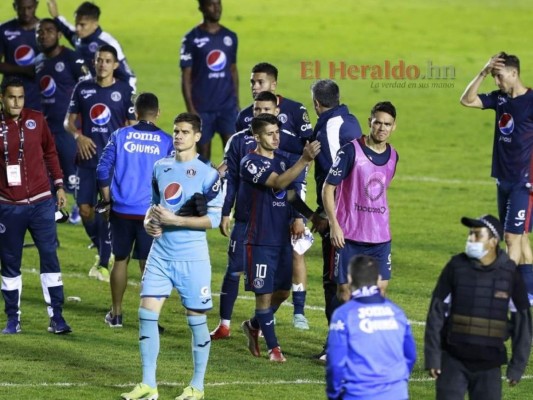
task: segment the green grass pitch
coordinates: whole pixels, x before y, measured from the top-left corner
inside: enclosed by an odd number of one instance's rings
[[[436,277],[451,255],[463,249],[467,231],[459,223],[460,216],[496,212],[495,185],[489,177],[494,114],[460,107],[460,93],[493,53],[503,50],[520,56],[522,63],[523,82],[533,85],[533,58],[530,2],[525,0],[414,1],[332,1],[272,0],[268,2],[224,0],[222,22],[240,35],[238,60],[241,106],[249,104],[251,96],[248,83],[250,68],[259,61],[269,61],[279,68],[278,92],[306,104],[315,123],[309,87],[316,77],[333,78],[340,84],[342,100],[362,122],[364,130],[370,107],[379,100],[391,100],[398,108],[397,130],[391,138],[401,157],[389,195],[392,214],[393,248],[393,275],[388,296],[402,306],[412,321],[420,355],[410,382],[411,399],[434,399],[434,384],[423,369],[422,350],[425,314]],[[82,302],[66,302],[64,314],[74,331],[71,335],[55,337],[46,333],[47,321],[38,274],[38,259],[35,249],[26,249],[23,258],[22,335],[0,337],[0,399],[114,399],[141,380],[137,319],[139,271],[134,262],[130,266],[131,283],[125,297],[124,329],[111,330],[102,322],[110,304],[109,286],[86,278],[95,253],[87,248],[88,240],[81,226],[59,226],[60,253],[66,296],[79,296]],[[251,296],[243,292],[235,307],[232,338],[213,343],[206,379],[206,399],[324,399],[324,368],[310,359],[321,347],[327,331],[322,305],[320,243],[318,238],[307,257],[309,280],[307,313],[312,329],[302,333],[291,328],[291,307],[282,307],[277,316],[277,332],[288,363],[271,366],[266,359],[255,359],[249,355],[238,323],[249,317],[254,308]],[[110,0],[97,2],[102,8],[101,26],[119,40],[138,78],[138,91],[154,91],[161,100],[161,126],[170,132],[173,117],[184,110],[180,87],[178,60],[181,37],[201,19],[195,0]],[[178,296],[172,296],[162,313],[161,323],[168,329],[162,337],[158,369],[160,399],[174,398],[191,377],[190,335]],[[218,293],[225,267],[227,240],[214,229],[209,235],[213,272],[213,291]],[[529,365],[522,382],[515,388],[504,387],[504,399],[533,399],[533,363]],[[400,74],[402,62],[405,79],[371,79],[371,72],[388,65]],[[72,20],[72,13],[81,0],[58,0],[61,13]],[[15,16],[9,0],[0,2],[1,21]],[[213,161],[220,162],[223,151],[217,138],[213,145]],[[218,296],[209,318],[210,329],[218,322]],[[41,0],[37,16],[47,17],[46,0]],[[314,207],[314,186],[311,178],[307,201]],[[493,91],[494,83],[488,78],[482,88]],[[366,77],[354,71],[366,68]]]

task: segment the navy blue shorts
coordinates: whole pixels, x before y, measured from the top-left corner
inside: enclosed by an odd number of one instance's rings
[[[245,291],[252,291],[257,294],[263,294],[272,293],[278,290],[290,290],[292,283],[292,248],[290,245],[284,246],[265,246],[245,245],[245,264],[246,268],[245,275]]]
[[[76,165],[75,165],[77,149],[77,145],[74,137],[63,129],[62,131],[54,131],[54,139],[61,168],[63,172],[65,186],[64,184],[65,192],[74,193],[77,187]]]
[[[497,183],[497,193],[499,218],[504,227],[504,231],[514,234],[521,234],[531,231],[532,223],[531,215],[533,203],[533,197],[530,188],[526,187],[525,183],[516,183],[501,181]]]
[[[231,136],[235,131],[235,121],[236,121],[238,112],[236,108],[231,108],[213,112],[201,112],[199,113],[202,123],[202,135],[198,143],[203,144],[209,143],[213,138],[216,131],[223,136]]]
[[[132,252],[132,258],[139,260],[146,260],[152,244],[153,238],[147,234],[144,228],[143,220],[131,219],[125,218],[111,212],[110,221],[112,244],[112,249],[113,253],[118,260],[126,259]]]
[[[79,205],[84,204],[88,204],[92,206],[95,206],[97,202],[97,197],[98,191],[96,175],[96,169],[90,168],[78,167],[76,172],[78,185],[75,192],[76,203]]]
[[[383,243],[363,243],[346,240],[344,248],[336,250],[334,268],[334,279],[337,284],[344,284],[348,283],[349,263],[352,257],[358,255],[365,255],[374,257],[378,262],[381,280],[389,280],[391,276],[392,265],[391,258],[391,241]]]

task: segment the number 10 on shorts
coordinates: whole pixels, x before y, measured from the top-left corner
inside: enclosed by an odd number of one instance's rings
[[[267,264],[256,264],[256,278],[262,278],[262,279],[266,278],[267,270]]]

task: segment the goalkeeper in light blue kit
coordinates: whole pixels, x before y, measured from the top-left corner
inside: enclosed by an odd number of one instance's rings
[[[181,297],[181,301],[186,310],[188,323],[192,333],[192,351],[194,371],[190,384],[176,400],[200,400],[204,398],[204,377],[209,355],[211,341],[205,313],[212,308],[211,289],[211,268],[206,237],[206,229],[219,227],[223,200],[220,180],[217,171],[197,156],[196,145],[201,136],[199,116],[183,112],[175,118],[173,132],[175,156],[159,160],[154,167],[152,182],[153,189],[152,206],[148,211],[145,220],[145,230],[155,238],[147,260],[142,282],[139,315],[139,338],[143,379],[131,392],[122,394],[122,398],[128,400],[139,399],[154,400],[158,398],[156,378],[156,366],[159,349],[158,319],[162,306],[174,287]]]

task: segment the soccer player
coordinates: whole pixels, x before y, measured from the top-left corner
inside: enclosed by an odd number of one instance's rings
[[[96,175],[96,169],[99,158],[112,132],[128,124],[132,126],[135,122],[134,108],[131,100],[132,94],[131,87],[125,82],[114,79],[113,72],[119,66],[116,49],[109,45],[102,45],[96,53],[94,62],[96,69],[96,74],[95,78],[78,83],[73,92],[72,97],[65,120],[65,129],[73,135],[77,143],[78,155],[77,179],[78,185],[75,196],[86,232],[98,249],[97,261],[89,272],[89,276],[109,283],[108,263],[111,255],[111,246],[108,224],[100,214],[94,214],[98,191]],[[77,118],[81,118],[81,132],[76,125]]]
[[[23,82],[17,78],[12,78],[2,83],[0,100],[2,108],[0,115],[0,124],[2,135],[0,142],[0,239],[1,289],[7,316],[7,326],[2,330],[2,334],[15,334],[21,332],[20,317],[20,306],[22,286],[21,263],[25,233],[29,231],[39,252],[41,286],[50,319],[48,331],[57,334],[70,333],[71,329],[62,316],[64,297],[62,277],[56,249],[56,227],[55,218],[56,202],[51,191],[50,179],[52,179],[59,207],[65,207],[67,199],[63,187],[62,174],[53,139],[42,113],[24,107],[24,89]]]
[[[24,84],[25,96],[25,106],[30,109],[41,110],[38,84],[34,76],[34,64],[36,56],[39,52],[35,36],[36,32],[36,27],[39,20],[35,15],[38,4],[38,0],[13,0],[13,7],[18,17],[0,24],[0,62],[0,73],[3,74],[3,81],[12,77],[16,77],[22,80]]]
[[[371,256],[359,255],[350,259],[348,280],[352,290],[351,299],[334,311],[329,330],[327,345],[328,356],[326,366],[326,393],[329,400],[351,399],[408,400],[408,380],[416,361],[416,346],[407,317],[401,308],[383,296],[378,288],[379,262]]]
[[[211,283],[211,268],[205,230],[219,226],[223,196],[218,172],[197,156],[196,144],[200,139],[201,122],[199,116],[189,113],[178,114],[174,121],[174,142],[175,156],[162,159],[155,164],[153,171],[152,207],[148,210],[145,221],[146,230],[154,239],[148,258],[142,282],[139,316],[139,339],[143,376],[142,381],[131,392],[122,394],[122,399],[157,399],[156,365],[159,349],[158,321],[160,312],[173,287],[177,289],[186,310],[188,324],[192,334],[193,377],[190,383],[176,400],[200,400],[204,398],[204,377],[209,355],[211,342],[205,313],[212,308]],[[195,213],[189,216],[178,216],[190,200],[199,195],[203,201],[204,209],[197,208]]]
[[[260,329],[262,330],[268,349],[270,362],[286,362],[285,358],[281,351],[274,329],[274,313],[289,295],[292,279],[292,250],[290,242],[291,232],[295,234],[295,228],[291,221],[294,217],[299,218],[293,211],[287,200],[287,188],[320,152],[320,142],[307,143],[300,159],[289,169],[287,159],[273,152],[280,146],[280,123],[274,114],[261,114],[252,119],[252,132],[257,144],[256,150],[245,156],[240,163],[240,173],[241,179],[238,198],[245,201],[243,207],[250,210],[245,232],[245,289],[254,292],[256,301],[255,315],[249,320],[243,322],[241,326],[248,339],[248,347],[252,355],[260,358],[260,351],[258,339]]]
[[[239,86],[237,66],[237,54],[238,40],[236,34],[220,24],[222,9],[221,0],[199,0],[199,9],[203,16],[203,22],[187,33],[183,39],[180,53],[181,81],[183,96],[188,112],[200,115],[202,122],[202,136],[198,144],[198,153],[209,161],[211,153],[211,142],[216,132],[220,133],[224,147],[229,138],[234,132],[234,125],[239,106]]]
[[[39,21],[36,31],[38,46],[41,52],[35,59],[35,74],[41,90],[41,99],[42,109],[49,127],[53,135],[60,162],[61,168],[65,177],[65,192],[74,193],[76,186],[76,168],[75,161],[77,148],[76,142],[71,134],[65,130],[63,123],[73,90],[77,82],[91,77],[89,71],[80,54],[59,44],[62,35],[55,20],[47,18]],[[70,218],[71,223],[77,223],[81,220],[77,206],[74,206]]]
[[[47,0],[48,9],[50,14],[59,25],[61,31],[74,48],[81,53],[86,63],[90,68],[91,74],[95,77],[95,71],[93,63],[97,49],[103,45],[111,45],[116,49],[119,66],[114,72],[114,76],[118,79],[127,82],[135,93],[136,87],[136,77],[133,71],[127,62],[126,57],[119,42],[110,34],[103,31],[99,24],[100,9],[96,4],[87,1],[82,3],[75,11],[75,26],[70,25],[66,19],[59,14],[56,0]]]
[[[220,294],[220,322],[216,329],[211,332],[211,339],[216,340],[230,337],[230,328],[232,312],[238,294],[240,277],[244,272],[244,245],[246,224],[250,211],[245,205],[245,200],[237,198],[239,192],[240,176],[240,162],[248,154],[256,149],[257,143],[249,126],[243,130],[232,135],[226,145],[223,162],[218,171],[224,174],[226,182],[225,187],[226,193],[222,210],[222,217],[220,227],[221,233],[226,237],[230,236],[230,242],[228,248],[228,262]],[[256,95],[253,107],[254,116],[265,113],[277,116],[279,112],[276,96],[268,90]],[[230,235],[230,215],[234,205],[234,215],[235,223]]]
[[[305,142],[313,134],[309,116],[305,105],[277,94],[277,103],[279,110],[278,118],[282,124],[280,130],[280,144],[277,152],[287,158],[291,166],[298,160],[302,153]],[[293,282],[292,289],[294,309],[293,324],[297,329],[310,329],[305,315],[305,309],[307,278],[307,273],[304,255],[293,251]],[[262,61],[253,67],[251,73],[250,84],[253,98],[263,91],[268,91],[275,94],[277,88],[278,70],[274,65]],[[253,116],[253,104],[239,112],[236,123],[237,132],[247,128]],[[306,184],[307,168],[300,175],[294,183],[298,196],[305,201],[307,188]]]
[[[160,115],[158,98],[153,93],[142,93],[136,98],[135,105],[136,118],[139,122],[133,126],[121,128],[113,132],[101,156],[96,169],[97,178],[102,200],[100,204],[105,217],[110,223],[114,262],[110,277],[111,296],[113,305],[109,313],[105,316],[105,322],[112,328],[122,327],[122,301],[127,285],[127,268],[133,247],[132,257],[138,260],[142,275],[153,239],[146,233],[143,224],[145,213],[150,206],[151,194],[151,174],[156,161],[171,154],[173,148],[172,137],[154,125]]]
[[[508,364],[506,376],[510,386],[516,385],[520,380],[527,366],[531,348],[531,316],[526,289],[515,264],[506,253],[501,250],[499,244],[504,235],[504,230],[499,220],[490,214],[477,218],[462,217],[461,223],[469,228],[465,251],[452,257],[442,271],[433,293],[427,317],[424,342],[425,367],[436,381],[436,399],[463,399],[467,391],[471,400],[501,400],[502,394],[501,365]],[[505,342],[510,336],[512,356],[509,362]]]
[[[509,256],[517,265],[525,281],[531,303],[533,304],[533,257],[529,239],[532,223],[531,211],[533,203],[531,168],[533,164],[533,92],[523,84],[520,78],[520,62],[518,57],[501,52],[490,58],[482,69],[468,85],[460,100],[462,105],[469,107],[495,110],[495,121],[491,176],[496,178],[499,219],[503,221],[505,233],[504,237]],[[499,89],[487,94],[479,94],[481,83],[491,74]]]
[[[334,249],[329,238],[329,228],[322,200],[322,187],[339,149],[344,145],[355,139],[361,137],[362,133],[359,122],[355,116],[351,114],[346,106],[340,103],[340,90],[338,85],[332,80],[325,79],[316,81],[311,87],[312,99],[318,118],[314,131],[313,137],[320,142],[323,149],[317,157],[315,163],[315,174],[317,201],[318,207],[311,219],[312,223],[312,230],[320,233],[322,240],[323,272],[323,285],[325,304],[325,314],[329,325],[333,307],[333,301],[336,296],[337,286],[333,278]],[[321,353],[317,354],[316,358],[325,360],[325,348]]]
[[[371,110],[369,121],[370,133],[341,147],[323,185],[322,198],[326,214],[329,221],[331,242],[336,251],[334,267],[334,277],[337,284],[337,298],[342,304],[350,299],[351,288],[348,282],[348,267],[350,259],[355,255],[370,255],[378,261],[380,268],[379,288],[384,296],[391,274],[392,265],[391,258],[391,240],[389,210],[387,199],[387,190],[394,176],[399,157],[396,151],[388,142],[392,133],[396,128],[396,110],[391,102],[378,102]]]

